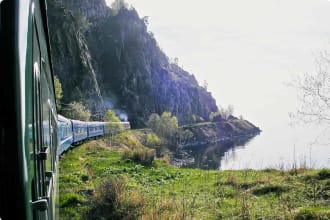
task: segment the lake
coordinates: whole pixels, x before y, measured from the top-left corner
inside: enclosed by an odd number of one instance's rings
[[[265,128],[260,134],[253,137],[248,137],[242,138],[232,141],[226,141],[213,144],[187,147],[175,155],[174,164],[181,167],[185,167],[207,169],[221,169],[225,170],[230,169],[264,169],[268,168],[285,169],[290,169],[294,167],[304,167],[321,168],[330,167],[330,147],[327,143],[322,144],[322,139],[316,137],[323,131],[315,127],[292,127],[288,125],[273,126],[277,124],[272,122],[272,126]]]

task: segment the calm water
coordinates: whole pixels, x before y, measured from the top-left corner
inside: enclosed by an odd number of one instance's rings
[[[295,163],[297,167],[310,167],[317,168],[330,167],[330,149],[329,145],[320,143],[313,143],[320,131],[315,128],[311,128],[307,129],[306,127],[299,128],[287,126],[279,128],[274,127],[268,130],[263,130],[260,134],[250,138],[243,138],[233,141],[228,141],[214,144],[197,146],[186,148],[180,153],[176,155],[177,161],[176,165],[184,167],[194,167],[205,169],[243,169],[247,168],[258,169],[270,168],[285,169],[291,169]],[[305,131],[310,129],[311,132],[308,135]],[[322,142],[319,138],[318,142]]]
[[[289,117],[289,112],[294,112],[300,108],[300,103],[297,98],[299,92],[285,84],[292,79],[289,71],[274,69],[270,64],[264,71],[256,69],[255,74],[251,74],[247,76],[237,76],[234,80],[231,75],[226,76],[223,80],[219,80],[219,89],[214,91],[214,95],[221,104],[224,99],[235,106],[234,116],[244,115],[242,116],[260,128],[263,131],[259,135],[250,140],[240,140],[235,142],[219,143],[215,145],[194,147],[190,149],[186,149],[186,159],[184,164],[196,167],[218,169],[243,169],[247,168],[258,169],[270,168],[287,169],[292,168],[293,164],[315,168],[330,167],[330,128],[325,132],[322,130],[327,126],[305,125],[299,125],[292,126],[293,119]],[[227,91],[222,91],[223,85],[228,85]]]

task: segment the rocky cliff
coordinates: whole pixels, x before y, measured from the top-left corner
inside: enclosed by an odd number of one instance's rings
[[[170,62],[168,58],[159,47],[155,38],[147,30],[146,20],[140,18],[136,10],[132,8],[121,7],[116,9],[107,7],[104,0],[83,0],[79,1],[71,0],[62,1],[56,0],[49,0],[49,25],[50,29],[52,54],[55,73],[61,81],[64,95],[62,102],[67,103],[74,101],[82,101],[91,109],[94,115],[101,115],[104,110],[110,108],[116,109],[117,113],[122,113],[126,114],[134,127],[142,127],[151,113],[161,113],[165,111],[169,111],[178,118],[180,124],[190,123],[208,119],[210,113],[217,111],[216,103],[212,95],[199,85],[194,76],[190,74],[175,64]]]

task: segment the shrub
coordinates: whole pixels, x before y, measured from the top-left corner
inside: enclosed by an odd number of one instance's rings
[[[126,190],[126,182],[123,178],[119,177],[113,177],[101,181],[97,188],[96,193],[93,199],[92,204],[92,208],[87,214],[86,219],[112,219],[114,220],[118,219],[136,219],[140,216],[145,205],[145,200],[140,193],[131,189],[128,193]]]
[[[125,131],[125,132],[118,134],[114,137],[114,144],[117,145],[124,145],[131,149],[142,148],[143,146],[137,137],[130,131]]]
[[[153,149],[136,149],[131,151],[129,150],[125,150],[123,153],[122,158],[126,160],[126,159],[130,159],[135,162],[138,163],[145,165],[151,165],[154,160],[155,154],[155,150]]]
[[[225,185],[230,185],[236,187],[238,186],[238,180],[236,175],[232,173],[231,173],[229,174],[228,174],[227,178],[224,182]]]
[[[314,210],[310,208],[304,208],[299,211],[299,212],[295,214],[294,219],[295,220],[312,220],[321,219],[318,216],[317,212]]]
[[[330,180],[326,181],[324,186],[324,190],[330,190]]]
[[[279,185],[265,185],[254,189],[252,192],[254,195],[263,195],[267,194],[272,193],[280,194],[287,191],[288,190],[287,186]]]
[[[74,193],[70,192],[72,193],[68,193],[62,194],[60,196],[60,206],[61,208],[68,207],[72,207],[78,205],[76,204],[81,204],[85,202],[85,201],[84,197],[78,194]]]
[[[159,137],[154,133],[148,133],[146,137],[146,146],[155,148],[157,146],[161,143],[161,141]]]
[[[274,168],[265,168],[263,171],[267,173],[275,173],[279,171]]]
[[[321,169],[318,173],[318,178],[321,180],[328,179],[329,178],[330,180],[330,169]]]
[[[85,182],[89,180],[89,176],[85,174],[84,173],[81,177],[81,179],[84,183]]]

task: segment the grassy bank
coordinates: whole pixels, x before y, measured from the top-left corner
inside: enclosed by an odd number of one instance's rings
[[[215,219],[330,219],[330,170],[305,170],[287,171],[269,170],[257,171],[253,170],[231,171],[210,171],[195,169],[180,169],[167,164],[160,160],[150,161],[150,148],[148,151],[128,134],[121,141],[122,145],[111,147],[105,142],[100,140],[87,143],[67,153],[60,161],[60,176],[59,180],[60,192],[60,219]],[[127,150],[137,152],[128,156]],[[130,146],[126,144],[124,139],[130,142]]]

